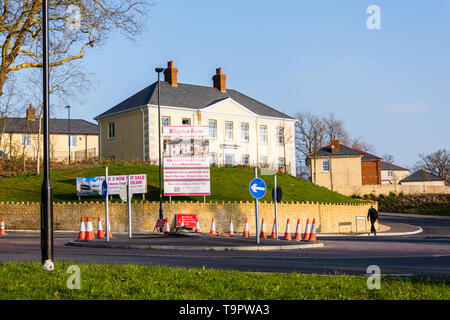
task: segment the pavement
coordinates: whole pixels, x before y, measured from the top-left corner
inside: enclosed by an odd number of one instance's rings
[[[127,233],[113,234],[113,236],[108,243],[105,239],[95,239],[87,241],[81,240],[70,241],[66,245],[79,247],[102,248],[141,249],[168,250],[195,250],[218,251],[262,251],[285,250],[320,248],[324,247],[323,243],[319,241],[313,242],[290,240],[292,241],[283,240],[281,236],[279,239],[260,239],[260,243],[257,245],[255,234],[246,239],[240,235],[230,237],[226,235],[216,236],[210,236],[209,234],[186,232],[171,233],[167,236],[157,232],[142,234],[134,234],[130,239]],[[386,232],[377,232],[377,237],[382,236],[389,236],[410,235],[422,232],[422,228],[417,226],[401,223],[397,223],[387,227],[380,224],[380,230],[387,230]],[[345,237],[357,237],[372,236],[366,232],[364,233],[339,234],[333,233],[318,233],[316,238]]]

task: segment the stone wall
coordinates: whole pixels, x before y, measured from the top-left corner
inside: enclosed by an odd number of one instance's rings
[[[422,185],[404,185],[395,184],[391,185],[373,185],[351,186],[336,186],[332,190],[347,196],[356,195],[362,196],[366,194],[374,194],[377,196],[381,194],[387,195],[391,192],[398,193],[402,192],[405,194],[450,194],[450,186],[439,186],[420,184]]]
[[[290,231],[294,234],[298,218],[300,220],[302,233],[303,232],[307,218],[316,219],[317,232],[328,233],[367,231],[365,222],[355,217],[366,217],[371,204],[335,204],[292,202],[283,202],[278,204],[278,226],[280,234],[284,234],[286,226],[286,220],[290,218]],[[174,201],[170,203],[163,203],[164,216],[172,222],[176,213],[196,213],[198,218],[202,232],[209,232],[212,218],[214,218],[217,232],[224,233],[228,232],[229,221],[232,217],[235,234],[243,231],[245,221],[248,217],[251,234],[255,232],[255,207],[254,202],[202,202]],[[54,230],[78,231],[81,217],[91,216],[94,226],[97,231],[97,220],[100,216],[105,229],[105,202],[68,202],[68,203],[54,203]],[[5,218],[6,230],[40,230],[40,203],[20,203],[0,202],[0,218]],[[131,203],[133,232],[152,232],[159,215],[159,202],[137,201]],[[127,203],[113,202],[108,204],[112,232],[127,232],[128,228]],[[266,233],[271,234],[274,218],[274,204],[267,202],[259,202],[259,219],[265,218]],[[377,202],[373,206],[377,208]]]

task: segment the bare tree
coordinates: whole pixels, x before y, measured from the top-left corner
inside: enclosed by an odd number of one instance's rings
[[[384,161],[391,163],[395,162],[394,161],[394,156],[391,154],[384,154],[382,157]]]
[[[446,185],[450,184],[450,152],[444,148],[437,151],[433,153],[426,155],[422,153],[419,154],[419,160],[413,168],[414,171],[423,170],[427,171],[440,177],[446,180]]]
[[[364,141],[361,137],[356,137],[358,138],[354,138],[350,139],[350,147],[366,152],[375,152],[375,147],[371,144]]]
[[[327,116],[323,116],[322,119],[323,124],[327,141],[331,141],[335,136],[342,144],[347,145],[349,142],[349,136],[347,132],[344,127],[344,122],[341,120],[336,119],[335,114],[331,112]]]
[[[146,0],[49,0],[50,67],[60,66],[72,61],[84,58],[86,48],[103,45],[112,31],[119,30],[131,39],[142,32],[151,3]],[[24,0],[20,1],[3,0],[3,9],[0,18],[0,36],[1,52],[0,75],[0,96],[2,95],[5,84],[11,74],[20,70],[30,68],[42,68],[42,47],[41,43],[42,31],[42,0]]]

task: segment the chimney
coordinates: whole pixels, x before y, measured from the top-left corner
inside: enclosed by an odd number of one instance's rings
[[[31,103],[29,107],[26,111],[26,114],[27,120],[30,120],[34,121],[35,119],[35,110],[32,105]]]
[[[165,81],[172,85],[172,86],[177,87],[177,75],[178,69],[174,67],[174,64],[172,60],[170,61],[168,61],[168,66],[164,71]]]
[[[213,86],[222,92],[226,92],[226,75],[222,73],[222,68],[220,67],[216,69],[216,75],[213,76]]]
[[[340,144],[338,139],[337,139],[335,135],[331,142],[331,147],[332,153],[339,152],[340,148]]]

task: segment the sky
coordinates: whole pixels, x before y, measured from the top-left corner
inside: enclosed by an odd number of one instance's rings
[[[198,0],[158,0],[150,13],[145,32],[133,42],[119,34],[113,34],[105,46],[88,50],[83,62],[84,68],[96,76],[95,88],[82,105],[72,105],[70,118],[80,118],[94,122],[93,118],[156,81],[155,67],[166,67],[168,61],[173,59],[178,71],[178,82],[211,86],[216,67],[222,67],[227,77],[227,87],[237,90],[293,117],[299,112],[309,112],[321,116],[333,112],[337,118],[343,120],[349,134],[372,144],[377,155],[392,154],[397,165],[411,167],[417,162],[419,153],[427,154],[443,148],[450,149],[450,0],[417,1],[393,0],[305,1],[228,0],[224,1]],[[367,21],[373,15],[366,10],[371,4],[380,8],[380,29],[368,30]],[[60,108],[56,117],[67,117],[65,109]]]

